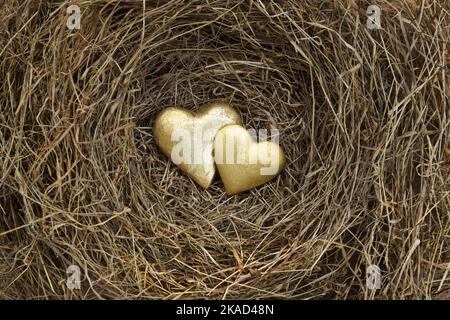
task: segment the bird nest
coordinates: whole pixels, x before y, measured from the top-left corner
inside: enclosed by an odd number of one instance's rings
[[[376,0],[381,10],[381,30],[366,27],[368,1],[224,1],[70,1],[81,9],[80,30],[69,28],[67,5],[64,1],[5,0],[0,8],[0,298],[9,298],[206,298],[217,299],[272,298],[307,299],[442,298],[449,297],[448,264],[450,258],[449,233],[449,121],[445,47],[448,13],[437,2]],[[156,114],[170,106],[181,106],[195,112],[203,103],[226,101],[241,114],[245,128],[279,130],[279,142],[286,155],[286,168],[275,179],[250,191],[227,197],[219,178],[205,191],[166,158],[153,141],[152,128]],[[74,270],[80,270],[80,288],[66,285]]]

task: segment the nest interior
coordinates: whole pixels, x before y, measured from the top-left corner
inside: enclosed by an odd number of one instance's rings
[[[68,29],[68,3],[62,1],[6,0],[0,6],[0,297],[39,299],[136,298],[173,299],[201,297],[215,299],[273,298],[310,299],[448,298],[450,293],[449,276],[449,117],[446,49],[448,13],[438,1],[375,1],[382,10],[382,30],[371,30],[366,27],[368,1],[225,1],[70,1],[81,9],[80,30]],[[226,101],[239,111],[247,129],[279,129],[279,139],[287,159],[287,167],[276,179],[258,188],[232,197],[226,196],[219,178],[207,191],[200,188],[159,151],[152,138],[153,118],[167,106],[179,105],[193,111],[211,101]],[[67,287],[67,267],[77,265],[81,272],[81,287],[75,291]],[[381,283],[376,291],[367,284],[367,269],[372,265],[379,267]]]

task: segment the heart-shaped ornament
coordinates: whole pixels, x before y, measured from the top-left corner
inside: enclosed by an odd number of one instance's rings
[[[283,151],[277,143],[270,141],[264,141],[257,143],[246,129],[239,125],[229,125],[219,130],[214,143],[215,162],[224,185],[227,195],[233,195],[248,190],[263,184],[271,180],[281,172],[285,165],[285,156]]]
[[[203,188],[208,188],[212,182],[216,171],[214,163],[213,150],[214,139],[217,133],[222,127],[232,124],[242,124],[240,115],[231,107],[225,103],[212,103],[201,107],[195,114],[181,107],[170,107],[162,111],[158,116],[155,121],[153,129],[153,134],[155,141],[162,151],[168,157],[181,169]]]

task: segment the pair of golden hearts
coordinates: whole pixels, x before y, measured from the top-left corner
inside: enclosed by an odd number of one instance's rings
[[[275,143],[271,141],[256,142],[246,129],[242,128],[242,121],[240,115],[226,103],[215,103],[203,106],[195,115],[182,107],[170,107],[162,111],[155,120],[153,131],[154,138],[157,144],[164,153],[168,157],[202,187],[207,188],[211,185],[217,168],[224,185],[227,194],[231,195],[254,188],[274,178],[284,168],[285,158],[283,150]],[[196,154],[190,151],[195,149],[200,151],[200,161],[195,160]]]

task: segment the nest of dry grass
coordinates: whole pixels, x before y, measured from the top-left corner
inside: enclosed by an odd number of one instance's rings
[[[450,249],[449,113],[446,47],[448,14],[438,0],[374,1],[382,10],[382,30],[367,30],[365,10],[372,2],[347,0],[327,1],[208,1],[70,1],[82,8],[81,29],[72,31],[66,27],[68,2],[4,0],[0,10],[0,298],[160,298],[169,299],[202,297],[214,299],[247,298],[448,298]],[[288,167],[275,180],[254,190],[231,197],[225,195],[219,178],[208,191],[200,188],[165,158],[152,140],[152,122],[156,114],[168,106],[179,105],[194,110],[206,102],[226,100],[242,114],[246,128],[278,128]],[[68,265],[78,265],[82,273],[81,290],[69,290],[66,285]],[[381,289],[371,291],[365,283],[368,265],[378,265],[381,271]]]

